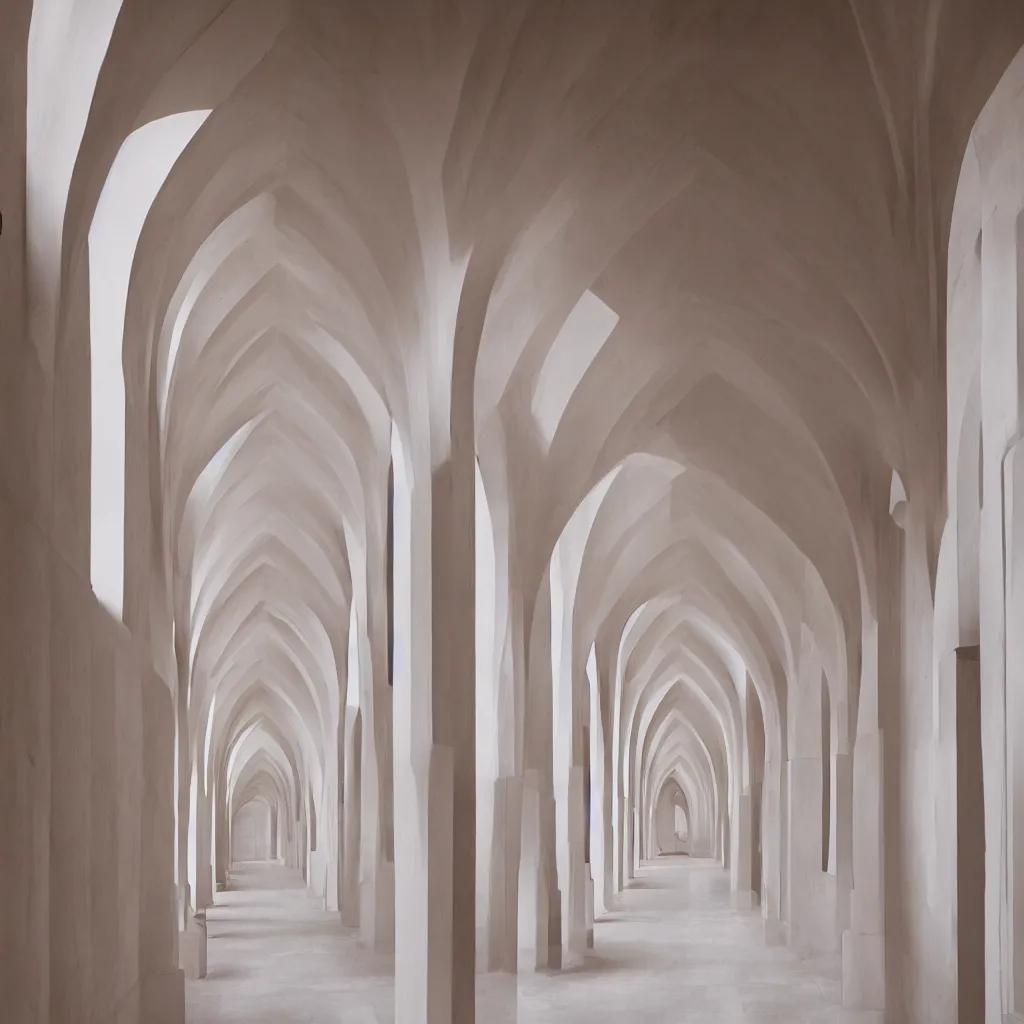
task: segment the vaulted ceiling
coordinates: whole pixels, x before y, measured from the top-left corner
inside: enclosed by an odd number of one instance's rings
[[[381,562],[392,420],[408,431],[426,391],[446,388],[455,315],[467,287],[488,297],[476,371],[477,448],[499,554],[531,613],[559,537],[579,536],[572,615],[580,659],[594,643],[612,648],[631,621],[630,696],[671,682],[682,759],[718,758],[738,740],[712,723],[735,721],[737,658],[753,681],[777,736],[801,625],[809,619],[841,711],[876,587],[873,518],[888,502],[894,473],[923,508],[942,506],[944,252],[961,155],[978,108],[1021,40],[1024,17],[999,0],[778,2],[519,2],[372,0],[185,0],[172,4],[108,0],[89,8],[91,37],[39,101],[46,132],[30,135],[30,164],[52,166],[30,198],[30,239],[44,267],[33,306],[37,326],[57,317],[58,283],[81,253],[112,163],[132,131],[172,132],[185,112],[204,111],[158,189],[130,261],[124,350],[128,392],[153,394],[162,450],[158,473],[177,642],[191,669],[193,729],[201,735],[211,714],[238,744],[256,722],[282,762],[306,750],[315,764],[337,719],[354,594]],[[41,17],[36,42],[61,58],[60,19]],[[77,83],[99,73],[91,108],[73,103]]]

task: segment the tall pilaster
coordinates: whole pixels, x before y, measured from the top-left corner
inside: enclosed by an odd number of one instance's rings
[[[482,938],[481,960],[488,970],[514,973],[517,969],[518,953],[519,884],[522,843],[524,784],[522,769],[521,719],[523,714],[526,650],[524,640],[522,597],[519,593],[514,568],[517,554],[514,533],[509,539],[509,567],[508,619],[503,636],[497,637],[501,650],[497,674],[493,680],[491,732],[483,741],[492,744],[496,778],[479,780],[484,801],[478,808],[480,819],[477,829],[486,828],[489,841],[481,855],[487,858],[485,875],[487,882],[484,911],[486,933]],[[483,679],[476,684],[483,700]],[[483,793],[483,787],[489,787],[489,794]]]
[[[387,593],[384,583],[384,550],[382,537],[370,535],[369,550],[377,552],[374,570],[365,564],[352,566],[365,589],[358,591],[355,625],[359,652],[361,733],[360,795],[359,924],[361,942],[377,952],[389,952],[394,948],[395,914],[391,725],[393,691],[388,681],[387,644]]]
[[[820,888],[816,882],[822,870],[822,771],[821,722],[822,662],[810,629],[803,624],[795,685],[787,705],[789,714],[788,817],[789,838],[788,845],[789,867],[788,906],[789,940],[798,951],[811,952],[819,941]]]
[[[524,784],[519,893],[519,970],[559,969],[561,965],[561,896],[558,886],[555,846],[555,812],[552,767],[551,595],[546,577],[540,588],[533,609],[524,712]]]
[[[342,922],[348,927],[358,927],[360,922],[359,892],[361,796],[362,722],[359,708],[345,707],[346,721],[344,754],[345,758],[342,845],[342,875],[341,914]]]
[[[864,623],[862,639],[862,668],[852,769],[852,884],[849,929],[842,934],[843,1004],[849,1008],[881,1012],[886,1008],[887,986],[886,946],[892,939],[887,921],[886,838],[894,808],[885,805],[898,798],[898,792],[885,782],[895,767],[883,741],[883,720],[887,729],[895,726],[891,707],[899,679],[901,652],[899,611],[902,601],[902,533],[892,522],[880,524],[878,540],[878,564],[880,576],[876,606],[878,620]],[[880,693],[883,677],[890,692],[883,701]]]
[[[175,716],[173,696],[166,684],[154,673],[145,673],[142,680],[143,774],[140,868],[142,872],[139,923],[140,1015],[142,1020],[156,1024],[180,1024],[184,1019],[184,975],[178,966],[177,931],[175,926],[173,773],[175,734]]]
[[[453,403],[450,448],[434,459],[418,436],[409,440],[395,470],[395,659],[394,696],[396,912],[396,1024],[471,1024],[475,1019],[476,866],[475,621],[475,465],[472,412],[457,401]]]

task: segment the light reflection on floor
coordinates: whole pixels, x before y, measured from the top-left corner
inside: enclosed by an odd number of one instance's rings
[[[759,911],[731,908],[726,873],[712,863],[680,857],[646,864],[633,888],[621,896],[621,909],[596,924],[594,953],[581,970],[546,976],[515,978],[492,975],[478,977],[478,1024],[668,1024],[753,1022],[803,1024],[871,1021],[873,1017],[841,1011],[838,957],[803,963],[788,949],[764,946]],[[250,865],[233,875],[238,891],[218,894],[218,905],[209,912],[209,977],[187,986],[187,1024],[393,1024],[392,960],[360,949],[353,934],[306,895],[296,874],[276,865]]]

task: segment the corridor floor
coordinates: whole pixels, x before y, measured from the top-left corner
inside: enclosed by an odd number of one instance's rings
[[[621,896],[621,909],[597,922],[594,953],[580,970],[513,981],[490,975],[479,977],[478,1020],[486,1024],[729,1024],[743,1022],[807,1024],[853,1024],[871,1017],[841,1010],[838,957],[803,963],[788,948],[764,946],[758,911],[731,909],[726,872],[713,863],[679,857],[648,863],[631,889]],[[249,865],[232,872],[232,891],[217,894],[217,905],[209,911],[208,978],[187,986],[187,1024],[393,1024],[391,959],[367,954],[334,915],[321,911],[305,893],[297,874],[277,865]]]

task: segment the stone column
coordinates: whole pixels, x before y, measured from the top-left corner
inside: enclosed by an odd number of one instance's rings
[[[178,959],[174,877],[174,848],[173,775],[175,734],[175,711],[172,693],[156,673],[146,673],[142,679],[143,773],[141,856],[141,892],[139,922],[140,1020],[154,1024],[180,1024],[184,1019],[184,973],[179,969]]]
[[[339,748],[339,722],[336,718],[331,724],[325,756],[320,809],[317,825],[318,868],[324,909],[331,912],[340,912],[341,838],[340,774],[338,761],[344,754]],[[344,717],[344,704],[338,710],[339,719]]]
[[[298,809],[293,809],[287,802],[282,809],[283,815],[279,817],[279,845],[282,850],[281,856],[286,866],[298,870],[300,866],[300,859],[298,850],[299,836],[299,826]]]
[[[581,665],[573,664],[571,634],[563,635],[562,678],[553,680],[554,713],[554,777],[558,826],[557,837],[559,883],[561,889],[563,933],[563,965],[568,966],[582,964],[586,953],[586,894],[587,866],[585,862],[585,834],[583,742],[583,688],[587,685]]]
[[[0,644],[5,670],[0,689],[0,835],[0,946],[0,990],[8,1019],[29,1024],[45,1024],[50,1020],[51,808],[52,756],[58,755],[51,738],[51,629],[57,654],[64,648],[64,637],[51,625],[53,581],[70,571],[60,553],[52,551],[47,540],[51,514],[48,504],[50,464],[41,460],[50,451],[53,414],[52,381],[41,366],[27,328],[25,284],[26,50],[32,3],[18,0],[4,6],[4,28],[0,35],[0,58],[6,73],[0,95],[0,118],[4,125],[4,144],[0,151],[0,188],[7,198],[3,208],[3,268],[0,283],[0,421],[3,427],[4,460],[0,469]],[[83,504],[70,505],[69,516],[88,508],[88,490]],[[68,503],[60,491],[54,510]],[[81,377],[71,395],[81,390]],[[79,477],[81,465],[71,466]]]
[[[745,754],[748,772],[750,801],[750,890],[753,903],[761,904],[765,887],[765,848],[767,844],[763,826],[763,815],[765,802],[766,744],[764,721],[760,700],[749,672],[746,676],[746,689],[744,725]]]
[[[515,567],[517,554],[513,534],[510,538],[509,567],[508,623],[502,644],[502,655],[492,698],[497,720],[490,724],[497,730],[488,741],[494,744],[496,776],[491,783],[491,806],[481,806],[482,817],[488,824],[478,823],[478,828],[488,828],[490,842],[485,845],[487,889],[482,906],[485,932],[479,953],[486,970],[515,973],[518,961],[519,876],[522,839],[524,790],[519,718],[522,714],[525,685],[525,651],[522,598],[518,591]]]
[[[475,668],[475,462],[470,379],[468,410],[461,389],[453,397],[451,448],[440,455],[430,452],[419,431],[395,461],[395,673],[394,678],[395,906],[401,918],[396,922],[395,998],[396,1024],[471,1024],[475,1019],[476,861]]]
[[[360,923],[360,897],[359,886],[361,842],[360,838],[361,806],[362,720],[360,709],[348,706],[345,710],[346,719],[343,817],[341,919],[346,927],[358,927]]]
[[[359,923],[361,942],[377,952],[390,952],[395,946],[395,901],[391,734],[392,690],[388,680],[387,645],[387,594],[383,577],[385,569],[384,546],[379,537],[368,544],[379,556],[374,570],[354,559],[353,574],[365,582],[366,591],[361,602],[357,596],[357,642],[359,646],[361,735],[360,800],[360,900]]]
[[[751,713],[747,703],[751,699],[746,670],[734,680],[739,698],[740,719],[736,728],[729,730],[736,754],[731,766],[727,757],[729,796],[729,857],[730,885],[733,905],[748,908],[753,902],[752,886],[753,800],[751,790],[751,756],[748,718]]]
[[[725,785],[719,791],[717,803],[717,816],[715,834],[715,849],[714,856],[727,871],[730,866],[730,855],[731,845],[730,838],[731,818],[729,813],[728,796],[727,792],[723,792]],[[728,779],[723,780],[728,785]]]
[[[783,767],[780,761],[766,761],[762,795],[762,878],[763,898],[762,913],[765,931],[765,940],[768,945],[784,944],[786,937],[786,930],[783,918],[783,901],[785,850],[785,808],[782,789]]]
[[[790,943],[799,951],[809,953],[815,949],[819,936],[817,924],[819,893],[817,881],[822,869],[822,810],[821,709],[822,663],[809,627],[802,624],[797,677],[788,701],[788,804],[789,856],[787,893],[789,936]]]
[[[216,798],[214,812],[216,820],[217,840],[214,853],[215,861],[215,891],[223,891],[227,888],[231,857],[230,821],[228,814],[228,801],[226,764],[221,756],[221,766],[216,785]],[[279,829],[279,810],[275,805],[272,809],[272,856],[280,856]]]
[[[563,943],[563,966],[576,966],[582,964],[586,955],[587,909],[587,884],[588,870],[584,858],[585,829],[583,804],[585,797],[582,765],[574,764],[570,767],[565,784],[566,814],[566,849],[563,855],[566,872],[562,884],[562,916],[565,928]]]
[[[882,839],[881,735],[877,732],[858,737],[854,758],[854,803],[855,813],[854,870],[854,888],[851,899],[851,927],[843,935],[843,986],[844,1006],[855,1009],[883,1009],[885,985],[884,946],[884,911],[882,893],[881,843]]]
[[[1020,623],[1008,617],[1016,610],[1007,586],[1020,571],[1014,564],[1019,546],[1020,471],[1018,450],[1022,420],[1021,367],[1020,266],[1018,158],[1007,155],[1019,145],[1002,143],[1006,127],[983,118],[974,130],[982,178],[981,291],[981,348],[980,371],[982,452],[979,563],[979,615],[982,717],[986,814],[986,1023],[997,1024],[1005,1011],[1024,1016],[1024,991],[1018,999],[1013,989],[1024,982],[1024,956],[1015,951],[1013,894],[1014,794],[1007,788],[1015,768],[1006,719],[1008,709],[1014,709],[1019,680],[1009,680],[1007,668],[1019,664]]]
[[[297,805],[297,815],[294,849],[297,861],[296,865],[304,882],[308,885],[308,860],[309,856],[308,825],[305,796],[301,794],[305,782],[300,780],[300,794]]]
[[[853,837],[852,846],[853,886],[850,905],[850,927],[842,936],[843,1004],[847,1008],[880,1012],[885,1010],[887,982],[886,959],[886,802],[896,798],[885,786],[886,761],[882,727],[883,709],[879,701],[882,675],[891,691],[898,686],[901,660],[900,611],[902,600],[902,535],[891,522],[879,528],[878,552],[879,582],[876,610],[880,619],[864,623],[862,642],[862,669],[852,770]]]
[[[190,851],[194,856],[197,877],[199,870],[199,861],[197,852],[199,799],[193,804],[193,778],[198,779],[193,746],[190,739],[189,711],[187,695],[189,690],[189,660],[186,641],[179,635],[175,641],[175,652],[177,663],[177,690],[176,694],[178,767],[178,942],[179,964],[188,979],[206,977],[206,927],[196,923],[195,917],[197,896],[189,872]]]
[[[980,694],[980,648],[974,646],[958,648],[955,653],[955,744],[956,870],[954,904],[958,1023],[963,1024],[983,1020],[985,1015],[985,970],[986,954],[984,904],[985,882],[985,821],[982,761]]]
[[[833,773],[835,796],[835,817],[833,823],[833,833],[835,845],[835,864],[838,904],[837,908],[838,922],[841,931],[849,928],[853,880],[853,756],[849,753],[837,753],[833,760]]]
[[[197,910],[204,910],[213,905],[212,828],[213,807],[212,794],[207,790],[206,781],[207,771],[204,757],[200,754],[198,802],[196,870],[196,882],[195,905]]]
[[[561,964],[561,896],[558,886],[555,845],[555,810],[552,769],[551,616],[550,585],[545,576],[533,607],[524,708],[524,778],[519,887],[518,964],[520,970],[560,969]]]
[[[612,909],[614,904],[615,888],[613,848],[614,844],[613,813],[612,731],[610,709],[612,696],[611,667],[612,657],[600,654],[597,659],[597,693],[592,702],[592,777],[598,797],[592,802],[598,812],[597,821],[591,824],[591,861],[594,866],[595,896],[596,912],[600,914]]]
[[[541,783],[540,772],[528,769],[524,777],[522,810],[521,847],[519,862],[519,891],[517,933],[518,950],[517,969],[523,972],[535,972],[547,968],[549,963],[548,944],[548,891],[547,870],[542,843]]]
[[[622,850],[621,858],[622,884],[621,888],[625,889],[630,881],[635,878],[635,849],[634,810],[632,789],[628,794],[623,790],[620,803],[622,820],[621,830]],[[623,768],[623,775],[629,769]]]
[[[191,762],[189,736],[187,695],[188,691],[188,655],[181,637],[176,637],[174,646],[177,665],[176,690],[174,694],[176,717],[177,775],[176,781],[177,795],[176,876],[178,888],[178,925],[181,932],[185,929],[191,897],[188,890],[188,833],[191,810],[190,803]]]
[[[612,779],[609,791],[612,797],[612,829],[613,833],[612,860],[612,888],[614,895],[624,891],[626,879],[626,811],[625,784],[626,768],[624,751],[626,726],[625,691],[622,678],[626,669],[616,661],[612,669],[615,673],[614,684],[612,688],[610,762]]]
[[[583,880],[584,892],[584,940],[586,949],[593,949],[594,901],[593,845],[592,838],[594,800],[593,796],[592,753],[591,730],[588,725],[583,731],[582,756],[584,762],[581,783],[581,803],[584,874]],[[594,695],[588,687],[587,709],[583,713],[588,724],[592,719],[589,708],[594,702]]]
[[[641,848],[641,827],[640,812],[631,796],[630,819],[629,872],[628,876],[630,880],[634,880],[642,857]],[[704,852],[701,856],[708,856],[709,852]]]
[[[186,921],[184,930],[179,934],[179,962],[186,978],[190,980],[199,980],[205,978],[207,973],[207,935],[205,910],[193,911],[189,902],[186,911]]]
[[[750,788],[748,787],[737,797],[733,821],[733,838],[735,854],[731,874],[732,898],[733,905],[739,907],[751,907],[754,902],[754,894],[752,890],[752,842],[753,838],[752,799]]]
[[[93,647],[104,649],[109,645],[99,640],[97,625],[104,612],[89,599],[88,580],[55,566],[50,583],[52,627],[61,642],[51,644],[48,656],[49,736],[52,747],[50,766],[52,779],[46,799],[50,812],[42,826],[48,838],[49,886],[49,968],[48,993],[49,1013],[56,1020],[69,1019],[80,1007],[91,1016],[93,1007],[92,981],[94,964],[92,894],[94,883],[93,845],[96,832],[105,833],[106,859],[116,857],[115,838],[107,821],[105,828],[93,826],[93,792],[108,781],[102,777],[103,762],[93,763],[93,733],[100,734],[105,723],[93,720],[94,679],[97,674]],[[22,896],[11,894],[15,907]],[[16,746],[20,738],[11,737]]]
[[[984,937],[982,946],[987,963],[995,961],[1004,977],[1004,1005],[1017,1016],[1003,1019],[1024,1019],[1024,687],[1021,682],[1024,675],[1024,485],[1024,440],[1017,438],[1005,456],[1003,467],[1004,481],[1005,651],[1005,761],[1006,841],[1004,850],[1006,882],[999,901],[1005,904],[1005,949],[990,950],[992,927]],[[993,761],[989,737],[996,731],[990,719],[999,717],[998,696],[983,678],[978,682],[982,690],[983,728],[986,734],[984,761]],[[982,797],[989,806],[995,803],[987,789],[991,775],[998,773],[998,764],[988,764]],[[964,674],[973,667],[963,656],[958,661],[958,687],[962,687]],[[991,657],[983,639],[979,657],[991,674]],[[988,858],[985,867],[986,892],[997,887],[987,875],[994,859]],[[973,857],[977,849],[970,846],[961,852]],[[1017,294],[1019,306],[1024,312],[1024,294]],[[1018,261],[1024,264],[1024,252],[1018,248]],[[1018,326],[1018,340],[1024,325],[1024,314]],[[958,713],[958,750],[962,738]],[[998,818],[991,810],[986,817]]]
[[[486,969],[492,971],[516,972],[518,960],[518,893],[522,839],[524,786],[522,778],[514,775],[504,775],[494,780],[492,793],[493,807],[489,852],[490,862],[486,946]]]

